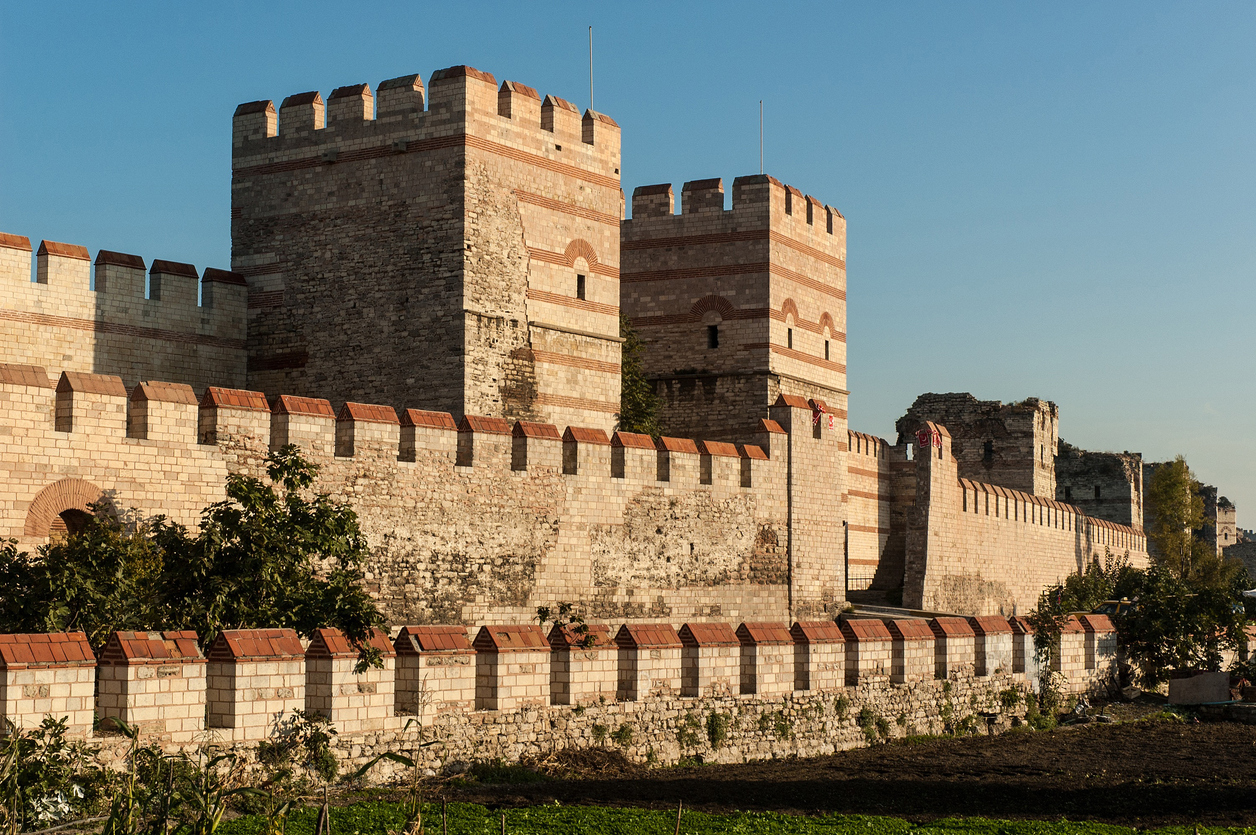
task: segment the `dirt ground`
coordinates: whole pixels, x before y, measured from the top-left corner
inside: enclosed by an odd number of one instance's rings
[[[491,783],[460,780],[436,790],[448,799],[502,806],[560,803],[674,808],[678,802],[702,811],[767,810],[797,813],[832,812],[897,816],[920,821],[952,816],[1087,820],[1142,826],[1198,822],[1220,825],[1256,825],[1256,726],[1227,723],[1185,723],[1160,720],[1088,725],[1052,731],[891,744],[824,757],[740,764],[646,769],[610,752],[571,752],[539,767],[559,776],[528,783]]]

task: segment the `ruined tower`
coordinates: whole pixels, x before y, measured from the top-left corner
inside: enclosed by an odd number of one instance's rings
[[[427,90],[417,74],[384,81],[375,95],[366,83],[338,88],[325,102],[317,91],[287,97],[277,112],[270,100],[239,105],[234,116],[231,226],[234,268],[249,282],[248,386],[263,391],[441,410],[610,429],[618,410],[620,365],[619,313],[620,133],[614,120],[513,82],[498,84],[492,75],[460,65],[433,73]]]
[[[841,213],[765,174],[734,179],[731,210],[725,210],[723,182],[719,179],[686,182],[682,190],[682,214],[676,214],[671,184],[639,187],[633,193],[632,218],[623,223],[622,306],[645,343],[643,366],[663,399],[662,420],[666,433],[738,440],[782,394],[822,403],[828,428],[844,436],[846,429],[846,224]]]

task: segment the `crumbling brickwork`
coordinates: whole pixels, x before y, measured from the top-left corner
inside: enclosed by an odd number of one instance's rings
[[[1059,453],[1055,460],[1056,490],[1055,499],[1077,507],[1089,515],[1139,529],[1143,529],[1143,468],[1141,455],[1137,453],[1093,452],[1079,449],[1061,440],[1059,444]]]

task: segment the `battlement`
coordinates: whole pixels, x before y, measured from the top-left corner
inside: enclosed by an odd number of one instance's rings
[[[42,365],[56,372],[64,370],[121,374],[133,383],[142,379],[167,377],[199,385],[240,381],[243,371],[247,288],[243,277],[230,271],[208,268],[203,275],[192,265],[158,258],[149,267],[141,256],[100,249],[93,263],[86,246],[44,240],[35,251],[33,272],[30,239],[7,234],[0,238],[0,362]]]
[[[286,96],[277,111],[273,99],[240,104],[233,115],[233,168],[238,171],[258,166],[285,170],[304,164],[334,164],[449,147],[475,137],[547,156],[557,162],[592,169],[617,179],[621,129],[610,116],[586,109],[583,113],[567,100],[551,95],[541,96],[534,88],[510,80],[498,84],[494,75],[463,65],[433,71],[426,88],[417,73],[381,81],[374,92],[367,82],[337,87],[325,100],[317,90]]]

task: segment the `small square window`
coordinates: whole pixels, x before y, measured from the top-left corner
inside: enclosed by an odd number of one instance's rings
[[[582,300],[586,299],[586,277],[583,275],[577,274],[576,291],[576,298]]]
[[[717,349],[719,346],[719,325],[709,325],[707,328],[707,341],[709,349]]]

